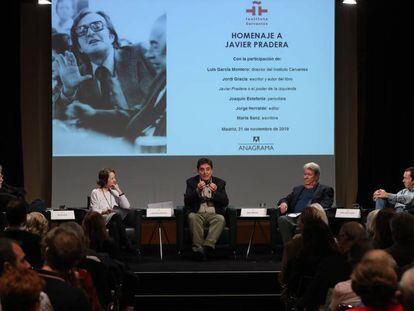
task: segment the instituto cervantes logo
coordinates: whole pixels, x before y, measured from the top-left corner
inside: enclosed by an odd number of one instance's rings
[[[261,15],[268,12],[268,9],[263,8],[262,5],[262,1],[252,1],[252,7],[248,9],[246,9],[246,13],[248,13],[252,15],[253,16],[263,16]]]
[[[245,25],[248,26],[269,26],[268,21],[269,23],[268,16],[268,8],[264,8],[262,4],[263,1],[259,1],[256,0],[252,1],[251,8],[247,8],[245,11],[245,18],[246,22]]]

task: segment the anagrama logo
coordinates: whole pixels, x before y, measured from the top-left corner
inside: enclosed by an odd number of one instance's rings
[[[238,151],[243,151],[274,151],[274,144],[272,143],[260,143],[260,139],[261,140],[260,136],[253,136],[252,139],[252,143],[239,143]]]

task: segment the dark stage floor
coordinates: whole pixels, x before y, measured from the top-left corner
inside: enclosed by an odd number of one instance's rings
[[[174,248],[168,246],[163,248],[163,260],[160,259],[159,248],[155,246],[149,246],[142,248],[142,255],[139,261],[130,263],[130,267],[138,276],[140,280],[140,285],[136,292],[135,299],[136,310],[159,309],[164,308],[170,310],[218,310],[265,310],[271,305],[273,310],[283,310],[279,300],[281,291],[277,278],[280,268],[280,257],[270,253],[266,247],[255,246],[251,251],[248,259],[245,258],[246,248],[238,249],[236,258],[231,254],[222,253],[218,252],[215,258],[202,262],[191,260],[191,252],[185,252],[181,255],[177,254]]]
[[[246,260],[246,250],[243,248],[238,249],[235,256],[231,253],[218,250],[212,257],[205,261],[197,261],[192,258],[191,251],[185,251],[181,254],[177,254],[175,248],[167,246],[163,248],[163,255],[161,260],[158,246],[144,246],[142,249],[140,260],[134,260],[129,263],[132,270],[137,273],[154,272],[210,272],[214,271],[219,272],[233,272],[242,271],[278,273],[280,269],[280,254],[271,254],[267,247],[257,246],[250,253]]]

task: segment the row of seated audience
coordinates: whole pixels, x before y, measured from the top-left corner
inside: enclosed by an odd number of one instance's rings
[[[366,228],[356,222],[348,222],[341,229],[337,238],[332,234],[325,211],[333,202],[333,191],[331,187],[319,184],[320,167],[312,162],[304,165],[304,185],[295,187],[289,195],[279,201],[280,213],[285,215],[278,218],[279,230],[283,237],[284,247],[280,280],[283,285],[285,303],[298,309],[314,310],[329,300],[332,311],[336,306],[343,302],[357,305],[361,303],[372,304],[371,300],[366,300],[351,276],[360,275],[355,272],[364,260],[363,255],[371,249],[384,249],[390,255],[379,254],[378,258],[393,256],[392,260],[381,260],[389,263],[399,277],[414,262],[414,216],[404,211],[413,189],[412,167],[404,172],[405,193],[390,194],[381,189],[374,192],[374,200],[388,200],[396,204],[405,204],[403,209],[385,208],[374,210],[368,217]],[[121,216],[117,214],[116,208],[130,209],[129,203],[118,184],[113,170],[106,169],[99,172],[98,187],[91,193],[91,212],[86,215],[82,227],[75,223],[67,223],[47,233],[41,242],[41,234],[45,234],[47,222],[41,213],[26,215],[28,206],[23,200],[14,199],[9,202],[6,211],[8,226],[3,234],[7,238],[16,240],[32,265],[45,281],[43,300],[54,306],[60,303],[48,285],[58,278],[63,282],[81,287],[86,293],[92,309],[99,310],[106,307],[113,301],[108,293],[122,283],[132,284],[123,288],[133,290],[135,281],[122,262],[120,244],[131,252],[131,248],[126,238]],[[200,216],[220,215],[220,207],[228,204],[224,181],[212,176],[212,161],[202,157],[197,163],[198,175],[187,180],[186,205],[193,207],[188,217],[193,233],[193,251],[205,259],[205,250],[212,251],[222,228],[217,228],[211,224],[206,238],[194,234],[206,222]],[[68,234],[74,236],[81,247],[69,243]],[[124,290],[123,301],[130,302],[132,294]],[[111,282],[104,282],[102,270],[113,276],[108,278]],[[381,299],[387,299],[385,294],[379,298],[383,307],[388,303]],[[226,204],[217,204],[220,197],[226,198]],[[341,301],[343,291],[351,300]],[[287,214],[287,212],[301,213],[299,217]],[[61,241],[55,239],[62,233],[65,237]],[[370,286],[378,286],[381,294],[383,283]],[[9,250],[13,250],[14,243],[10,242]],[[94,261],[102,264],[98,270]],[[385,288],[394,295],[395,290]],[[35,227],[35,233],[27,232]],[[224,224],[224,217],[219,220]],[[55,247],[55,252],[49,252]]]
[[[380,307],[384,310],[403,310],[397,303],[397,288],[398,280],[405,271],[405,277],[399,282],[407,287],[405,298],[414,296],[414,216],[408,213],[395,213],[387,219],[392,241],[390,245],[382,238],[385,225],[382,216],[391,214],[387,209],[371,212],[368,218],[367,229],[359,223],[353,221],[345,223],[336,238],[330,231],[327,218],[323,208],[318,204],[312,204],[304,209],[298,220],[300,232],[285,244],[284,248],[280,280],[284,288],[283,296],[288,306],[293,306],[298,310],[316,310],[322,305],[326,304],[330,310],[338,310],[339,305],[365,306]],[[26,216],[24,201],[16,199],[9,203],[6,214],[9,225],[2,234],[4,238],[0,238],[0,294],[3,310],[30,310],[16,306],[16,301],[25,301],[21,306],[34,301],[43,310],[72,310],[76,307],[82,310],[106,310],[113,301],[110,290],[122,283],[126,284],[123,289],[135,289],[138,282],[127,270],[117,244],[110,238],[106,230],[104,217],[96,212],[91,212],[86,215],[81,226],[74,222],[67,222],[48,231],[49,223],[41,213],[33,212]],[[132,293],[123,292],[124,305],[131,303]],[[27,295],[26,300],[16,300],[16,295]],[[32,266],[38,273],[26,272]],[[407,306],[413,305],[413,301],[409,301]]]
[[[397,213],[393,210],[388,208],[373,211],[368,215],[366,227],[355,221],[347,222],[343,224],[336,238],[332,235],[324,209],[318,204],[312,204],[304,209],[299,218],[298,223],[300,232],[284,245],[282,261],[282,269],[279,280],[284,290],[282,295],[288,310],[318,310],[324,306],[324,310],[338,310],[339,305],[373,307],[369,309],[357,309],[361,310],[403,310],[397,301],[397,284],[401,276],[406,273],[405,280],[407,288],[411,291],[411,300],[404,306],[405,310],[413,310],[414,304],[413,298],[414,290],[414,216],[409,213]]]
[[[0,235],[0,310],[109,310],[116,305],[122,310],[129,308],[133,303],[133,291],[138,285],[138,280],[128,267],[123,253],[115,242],[108,235],[103,216],[96,212],[91,211],[83,219],[82,226],[75,222],[66,222],[49,229],[49,223],[43,214],[38,212],[27,213],[26,206],[22,199],[12,199],[7,206],[6,215],[8,226]]]

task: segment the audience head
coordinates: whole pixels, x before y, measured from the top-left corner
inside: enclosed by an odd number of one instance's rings
[[[55,227],[47,233],[42,242],[43,252],[45,256],[46,264],[53,270],[65,274],[76,265],[79,260],[83,255],[83,251],[81,242],[73,231],[59,227]]]
[[[324,210],[320,204],[318,203],[313,203],[305,208],[299,217],[298,222],[299,228],[300,226],[301,231],[303,231],[303,227],[306,222],[310,220],[316,219],[320,219],[321,220],[328,225],[329,225],[327,216]]]
[[[411,189],[414,188],[414,166],[407,168],[404,173],[403,177],[403,181],[405,188]]]
[[[308,162],[310,163],[306,163],[303,168],[304,170],[304,182],[305,186],[308,185],[312,185],[316,184],[319,180],[320,176],[320,166],[317,164],[313,162]]]
[[[351,276],[352,283],[352,288],[355,293],[361,297],[361,299],[365,306],[370,307],[385,307],[393,303],[398,283],[396,271],[396,264],[393,258],[389,254],[382,250],[370,250],[356,266]]]
[[[70,222],[65,222],[60,225],[61,228],[71,231],[77,236],[82,245],[83,250],[84,249],[86,248],[88,244],[87,239],[85,235],[84,228],[83,230],[82,226],[77,223],[73,221],[68,221]]]
[[[372,240],[368,238],[364,238],[354,242],[350,248],[347,254],[348,262],[352,265],[350,266],[355,267],[361,260],[367,252],[374,249],[374,246]]]
[[[211,179],[212,174],[213,170],[213,163],[211,159],[207,158],[200,158],[197,163],[197,169],[199,176],[203,181],[207,181]]]
[[[115,170],[109,168],[105,168],[105,169],[100,170],[98,174],[98,179],[97,183],[101,188],[106,187],[111,178],[115,179]]]
[[[313,208],[315,211],[315,215],[322,220],[328,225],[329,225],[329,223],[328,218],[324,209],[319,203],[312,203],[309,207]]]
[[[147,52],[146,51],[146,56],[153,66],[157,72],[161,71],[165,68],[166,64],[166,15],[164,14],[159,17],[155,22],[152,28],[149,39],[149,48]]]
[[[329,227],[325,222],[318,218],[314,218],[304,222],[303,227],[302,235],[303,241],[303,247],[302,249],[304,253],[317,256],[327,256],[332,254],[336,249],[336,243],[331,231]]]
[[[86,214],[83,220],[82,226],[85,234],[89,241],[91,249],[95,249],[101,245],[103,241],[110,239],[106,228],[105,220],[101,214],[93,211]]]
[[[16,242],[9,239],[4,238],[0,238],[0,276],[6,271],[13,269],[16,270],[27,270],[32,266],[27,262],[25,254],[21,247]]]
[[[107,14],[101,11],[94,12],[88,9],[84,9],[74,18],[73,25],[71,29],[71,36],[73,51],[76,53],[84,54],[90,57],[95,55],[104,54],[112,47],[115,48],[119,48],[119,42],[118,35],[110,18]],[[94,40],[95,37],[98,41]]]
[[[395,209],[391,208],[384,208],[379,211],[376,217],[375,222],[375,230],[373,238],[375,242],[377,247],[383,249],[390,247],[392,244],[392,238],[390,224],[391,219],[396,213]]]
[[[9,226],[11,227],[15,227],[24,226],[26,223],[27,211],[27,204],[24,200],[15,198],[17,199],[11,199],[8,203],[6,207],[6,218]]]
[[[414,216],[405,212],[396,214],[391,220],[390,225],[393,240],[398,243],[407,244],[414,243]]]
[[[2,185],[4,180],[4,177],[2,169],[2,165],[0,165],[0,189]]]
[[[348,252],[353,243],[354,243],[359,240],[366,238],[367,236],[366,232],[363,226],[359,223],[355,221],[351,221],[343,224],[340,229],[338,237],[338,245],[341,252],[344,253]]]
[[[45,283],[43,279],[33,270],[28,270],[24,271],[18,270],[9,270],[4,273],[0,279],[0,294],[1,306],[3,311],[24,311],[39,310],[40,304],[40,294]]]
[[[28,231],[34,234],[36,234],[42,237],[46,234],[49,228],[49,224],[47,219],[46,218],[42,213],[36,212],[32,212],[28,214],[27,213],[27,217],[26,226]]]
[[[366,227],[367,232],[370,237],[373,237],[375,232],[375,224],[377,215],[380,210],[378,209],[372,210],[374,211],[369,212],[367,216]]]
[[[403,274],[399,284],[400,294],[400,298],[399,296],[402,305],[403,305],[404,310],[410,310],[410,311],[414,310],[414,267],[412,267]]]

